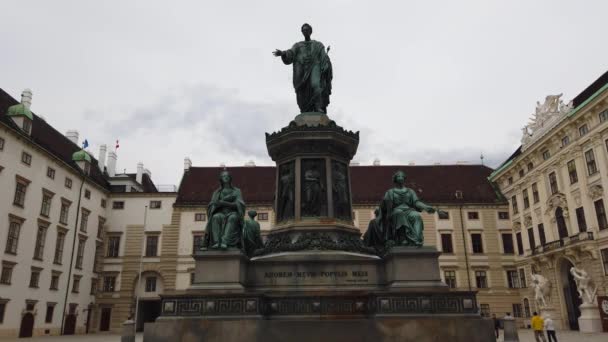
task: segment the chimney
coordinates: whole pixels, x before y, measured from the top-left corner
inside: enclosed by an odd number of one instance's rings
[[[79,134],[77,130],[68,130],[65,135],[67,138],[75,144],[78,145],[79,143]]]
[[[407,164],[410,166],[415,166],[416,165],[414,161],[411,161]]]
[[[100,147],[98,161],[99,168],[100,168],[102,172],[103,172],[105,165],[106,159],[107,145],[103,144]]]
[[[184,171],[185,171],[189,170],[192,165],[192,162],[190,158],[189,157],[185,157],[184,160]]]
[[[28,89],[24,89],[21,96],[21,103],[28,109],[30,109],[32,100],[32,94],[33,96],[32,90]]]
[[[145,168],[144,167],[143,173],[149,175],[147,176],[151,178],[152,176],[151,171],[149,169]]]
[[[116,173],[116,169],[117,157],[116,153],[112,151],[111,150],[108,154],[107,169],[108,174],[110,177],[114,177]]]
[[[360,166],[360,162],[352,160],[350,162],[350,166]]]
[[[137,168],[136,181],[137,183],[142,184],[142,182],[144,166],[142,162],[140,162],[137,164]]]
[[[244,166],[249,167],[255,167],[256,165],[254,161],[253,160],[249,160],[251,161],[246,162]]]
[[[381,162],[379,158],[375,158],[373,162],[373,165],[376,166],[380,166],[381,164]]]

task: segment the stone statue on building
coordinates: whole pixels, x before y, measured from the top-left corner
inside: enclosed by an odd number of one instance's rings
[[[280,171],[279,182],[279,187],[277,203],[277,215],[279,221],[293,219],[295,214],[295,180],[294,163],[293,162],[282,165],[279,169]]]
[[[380,209],[376,208],[374,211],[374,218],[369,221],[368,228],[363,237],[364,244],[369,247],[375,248],[377,250],[382,250],[385,244],[385,237],[378,220],[380,213]]]
[[[402,171],[397,171],[393,176],[394,187],[386,192],[380,206],[380,214],[378,220],[380,224],[381,230],[385,235],[385,240],[390,244],[421,247],[424,241],[423,230],[423,222],[420,212],[435,213],[436,209],[419,200],[414,190],[405,187],[406,174]]]
[[[218,249],[237,248],[241,247],[241,238],[245,206],[240,189],[232,185],[232,177],[228,171],[225,170],[220,173],[220,187],[213,194],[211,200],[208,205],[207,216],[209,219],[205,229],[205,236],[202,245],[203,249]]]
[[[300,109],[301,113],[312,112],[326,113],[327,107],[329,103],[329,97],[331,93],[331,83],[333,76],[332,65],[328,55],[324,45],[320,42],[310,39],[312,32],[312,28],[308,23],[301,26],[301,31],[305,39],[293,45],[292,49],[284,50],[276,50],[272,53],[278,57],[280,56],[283,62],[288,65],[293,63],[293,84],[297,97],[297,102]]]
[[[534,297],[537,307],[542,308],[546,308],[550,299],[551,287],[551,283],[543,275],[532,272],[531,275],[532,282],[531,283],[534,293]]]
[[[243,249],[248,256],[252,256],[255,250],[263,247],[263,242],[261,236],[260,225],[255,219],[258,213],[254,210],[250,210],[248,213],[249,219],[245,221],[243,228],[242,237],[243,245]]]
[[[594,304],[595,302],[597,292],[597,288],[588,274],[584,269],[581,268],[571,267],[570,272],[573,277],[576,284],[579,296],[584,304]]]

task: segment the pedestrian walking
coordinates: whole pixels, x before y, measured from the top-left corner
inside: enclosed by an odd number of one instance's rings
[[[531,320],[532,329],[533,329],[536,342],[547,342],[544,336],[544,322],[543,317],[539,316],[537,312],[533,312],[533,316]]]
[[[496,338],[497,340],[499,337],[500,322],[496,316],[496,314],[492,314],[492,317],[494,325],[495,332]]]
[[[553,341],[556,342],[558,341],[556,337],[556,335],[554,323],[550,317],[551,316],[547,314],[544,319],[544,327],[547,333],[548,341],[551,342]]]

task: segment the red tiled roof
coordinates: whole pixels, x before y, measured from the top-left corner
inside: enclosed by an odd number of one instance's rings
[[[23,132],[23,135],[69,165],[75,170],[79,170],[78,166],[72,161],[72,154],[81,148],[75,144],[34,113],[31,134],[28,138]],[[20,103],[0,88],[0,121],[20,132],[22,132],[6,114],[8,107]],[[109,185],[98,166],[98,162],[92,155],[90,179],[104,188],[109,189]]]
[[[457,204],[461,203],[498,204],[506,203],[504,199],[486,179],[493,170],[485,166],[477,165],[456,165],[406,166],[394,165],[396,166],[351,166],[351,186],[353,194],[353,203],[358,204],[370,204],[379,203],[387,189],[392,186],[392,176],[398,169],[406,172],[408,186],[416,190],[422,199],[431,203]],[[275,191],[275,167],[226,167],[233,177],[233,184],[241,189],[245,202],[249,204],[257,204],[272,205]],[[219,187],[218,177],[223,167],[191,167],[183,176],[178,192],[176,205],[205,205],[210,199],[213,191]],[[456,191],[463,191],[463,198],[459,199],[455,197]]]

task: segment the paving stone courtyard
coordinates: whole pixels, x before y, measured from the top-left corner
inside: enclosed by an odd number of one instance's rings
[[[0,342],[21,342],[25,341],[38,342],[57,342],[61,341],[86,342],[120,342],[120,335],[115,335],[95,334],[93,335],[85,335],[44,337],[38,337],[27,339],[6,339],[0,338]],[[590,334],[582,334],[577,332],[563,331],[559,331],[557,335],[559,342],[604,342],[608,341],[608,333]],[[519,330],[520,342],[531,342],[535,341],[531,330]],[[142,342],[143,338],[141,334],[138,334],[136,342]],[[502,330],[501,335],[498,341],[502,342],[503,340]]]

